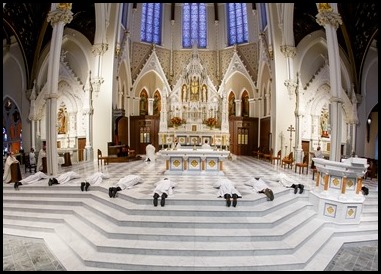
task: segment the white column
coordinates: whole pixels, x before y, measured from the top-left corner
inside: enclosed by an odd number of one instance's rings
[[[148,98],[148,115],[153,115],[153,108],[154,98]]]
[[[338,13],[334,12],[330,5],[326,3],[319,3],[318,8],[319,12],[316,20],[318,24],[324,27],[326,31],[329,65],[331,93],[333,98],[331,98],[331,111],[330,115],[331,121],[331,143],[330,160],[336,161],[340,161],[341,155],[341,126],[342,106],[341,91],[342,87],[341,82],[340,56],[336,30],[342,22],[341,17]]]
[[[47,169],[48,175],[57,175],[58,171],[57,144],[57,109],[58,87],[58,83],[60,59],[64,25],[71,22],[72,18],[73,18],[71,10],[72,3],[52,3],[51,10],[48,15],[47,21],[51,23],[53,29],[49,54],[47,84],[46,105],[47,128],[46,132],[47,150]]]
[[[242,106],[241,108],[242,101],[240,99],[236,99],[235,102],[235,110],[236,108],[235,116],[240,117],[242,116]]]

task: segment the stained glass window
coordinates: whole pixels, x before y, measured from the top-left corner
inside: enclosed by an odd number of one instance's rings
[[[126,3],[122,3],[123,6],[121,22],[124,27],[125,31],[127,28],[127,22],[128,8],[128,4]]]
[[[23,150],[22,143],[22,128],[21,115],[16,105],[10,98],[6,98],[3,102],[3,154],[11,151],[17,154],[22,148]]]
[[[183,15],[182,19],[183,25],[182,27],[183,31],[183,48],[191,48],[194,42],[199,48],[206,48],[207,44],[207,31],[206,12],[206,8],[205,3],[183,3]]]
[[[261,19],[261,31],[263,32],[265,28],[267,25],[267,15],[265,3],[260,3],[260,7]]]
[[[159,45],[161,44],[161,31],[162,3],[142,3],[142,10],[141,33],[141,41],[145,42],[152,43]]]
[[[228,45],[230,46],[235,44],[248,43],[248,31],[247,14],[246,3],[227,3],[227,10],[228,32]]]

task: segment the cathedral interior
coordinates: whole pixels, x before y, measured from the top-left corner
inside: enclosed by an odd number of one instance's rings
[[[148,143],[154,145],[157,153],[170,151],[174,142],[179,142],[184,150],[194,151],[207,141],[215,154],[221,151],[217,166],[218,171],[224,170],[225,176],[238,179],[241,189],[246,191],[243,200],[246,209],[237,215],[243,218],[248,207],[258,204],[263,212],[272,210],[244,185],[243,181],[259,173],[266,177],[283,171],[308,187],[299,202],[314,201],[309,195],[315,191],[312,165],[314,154],[320,147],[326,160],[338,162],[354,157],[364,158],[372,168],[361,181],[372,190],[367,199],[374,203],[378,194],[378,7],[377,2],[317,3],[95,3],[85,1],[76,3],[3,3],[3,172],[7,154],[13,152],[22,165],[25,153],[33,147],[37,153],[46,144],[47,153],[44,171],[48,176],[56,176],[72,169],[85,177],[97,171],[108,172],[113,178],[104,185],[94,187],[95,197],[82,196],[90,201],[83,210],[97,211],[96,200],[103,200],[97,216],[82,227],[96,226],[97,233],[110,234],[115,238],[127,236],[117,224],[130,221],[121,208],[126,208],[139,218],[148,218],[153,230],[155,220],[151,211],[139,216],[151,202],[151,189],[166,171],[178,168],[176,159],[160,157],[149,166],[142,163]],[[195,260],[194,266],[186,260],[185,265],[193,270],[219,270],[218,259],[228,257],[227,250],[221,251],[217,240],[212,248],[221,252],[220,256],[207,255],[204,262],[195,253],[205,245],[189,240],[191,236],[186,230],[176,241],[168,235],[155,235],[159,244],[164,238],[172,242],[172,251],[162,251],[155,245],[158,257],[140,247],[136,251],[137,263],[118,264],[117,259],[125,260],[118,252],[119,244],[112,241],[111,253],[117,255],[109,265],[100,258],[90,259],[77,248],[80,260],[70,267],[60,259],[66,269],[95,270],[98,264],[105,269],[142,270],[150,258],[154,261],[152,269],[163,270],[159,259],[168,259],[180,245],[177,241],[187,241],[187,245],[174,260],[171,270],[181,270],[182,252]],[[205,219],[216,215],[233,217],[232,212],[223,212],[207,202],[214,194],[213,184],[221,175],[189,175],[175,172],[171,179],[195,184],[198,189],[182,185],[173,205],[186,212],[180,218],[191,215],[185,207],[199,203],[206,206],[197,217],[197,228],[224,229],[221,225],[209,226]],[[332,254],[324,258],[317,249],[308,262],[271,266],[271,252],[280,257],[280,262],[287,262],[287,252],[275,251],[275,245],[270,247],[271,234],[263,238],[247,237],[236,241],[248,244],[259,240],[261,256],[250,258],[256,262],[244,263],[249,247],[233,246],[241,255],[226,270],[240,264],[242,270],[269,270],[318,269],[316,261],[326,261],[325,267],[332,258]],[[123,169],[144,176],[144,186],[122,195],[123,204],[118,206],[115,199],[109,207],[117,210],[118,220],[111,220],[112,227],[104,228],[106,223],[95,219],[106,212],[107,189],[123,176]],[[62,204],[71,203],[79,181],[70,184],[56,196],[45,182],[30,186],[30,196],[34,193],[48,204],[53,203],[43,197],[62,200]],[[201,158],[190,160],[186,157],[174,155],[185,160],[180,169],[210,170],[215,162]],[[41,228],[33,224],[27,230],[37,238],[44,238],[51,249],[57,239],[49,241]],[[4,234],[26,236],[20,227],[29,225],[8,223]],[[346,240],[336,240],[320,246],[323,251],[330,248],[337,251]],[[290,204],[293,196],[286,200],[289,190],[273,186],[277,195],[283,197],[283,204]],[[4,183],[4,193],[18,199],[17,192]],[[307,164],[307,175],[296,173],[297,164]],[[374,235],[361,237],[355,241],[378,240]],[[291,169],[283,168],[282,160],[291,159]],[[66,240],[74,251],[76,235]],[[200,202],[196,197],[203,188],[206,192]],[[51,207],[56,214],[68,209]],[[153,237],[140,236],[151,245]],[[58,155],[65,158],[66,164],[60,165]],[[29,175],[26,168],[22,169],[22,178]],[[39,216],[35,211],[24,220]],[[281,169],[272,160],[279,157]],[[64,228],[53,237],[67,233]],[[38,207],[40,201],[29,201],[34,206]],[[212,235],[200,231],[195,232],[207,237]],[[6,220],[18,219],[10,213]],[[51,225],[46,230],[61,230]],[[222,161],[222,152],[230,156]],[[96,240],[90,238],[91,245],[97,245]],[[277,220],[268,225],[274,229]],[[301,248],[291,254],[296,257]],[[213,218],[215,224],[223,222]],[[263,260],[263,267],[256,260]],[[76,215],[83,214],[80,208]],[[141,257],[147,251],[147,258]],[[193,242],[195,249],[189,247]]]

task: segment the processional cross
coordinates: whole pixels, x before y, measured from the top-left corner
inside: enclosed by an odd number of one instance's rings
[[[290,131],[290,153],[292,150],[292,132],[296,131],[295,130],[295,129],[291,124],[287,129],[287,131]]]

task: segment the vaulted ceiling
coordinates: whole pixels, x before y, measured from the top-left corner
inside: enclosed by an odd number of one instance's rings
[[[28,88],[31,88],[35,73],[33,69],[42,50],[51,38],[52,27],[46,20],[49,11],[51,7],[51,3],[7,3],[3,8],[3,45],[9,45],[13,35],[20,45],[26,66],[28,82]],[[359,77],[366,53],[371,43],[374,39],[378,40],[378,22],[379,8],[375,1],[369,2],[355,2],[339,3],[338,7],[343,23],[338,30],[338,40],[341,47],[346,53],[352,65],[356,77]],[[295,46],[299,43],[303,37],[314,31],[323,28],[316,23],[316,17],[317,11],[315,3],[303,2],[295,3],[294,18],[294,26]],[[72,4],[73,19],[67,26],[80,32],[90,40],[93,44],[95,31],[95,15],[94,4],[86,1],[82,1]]]

